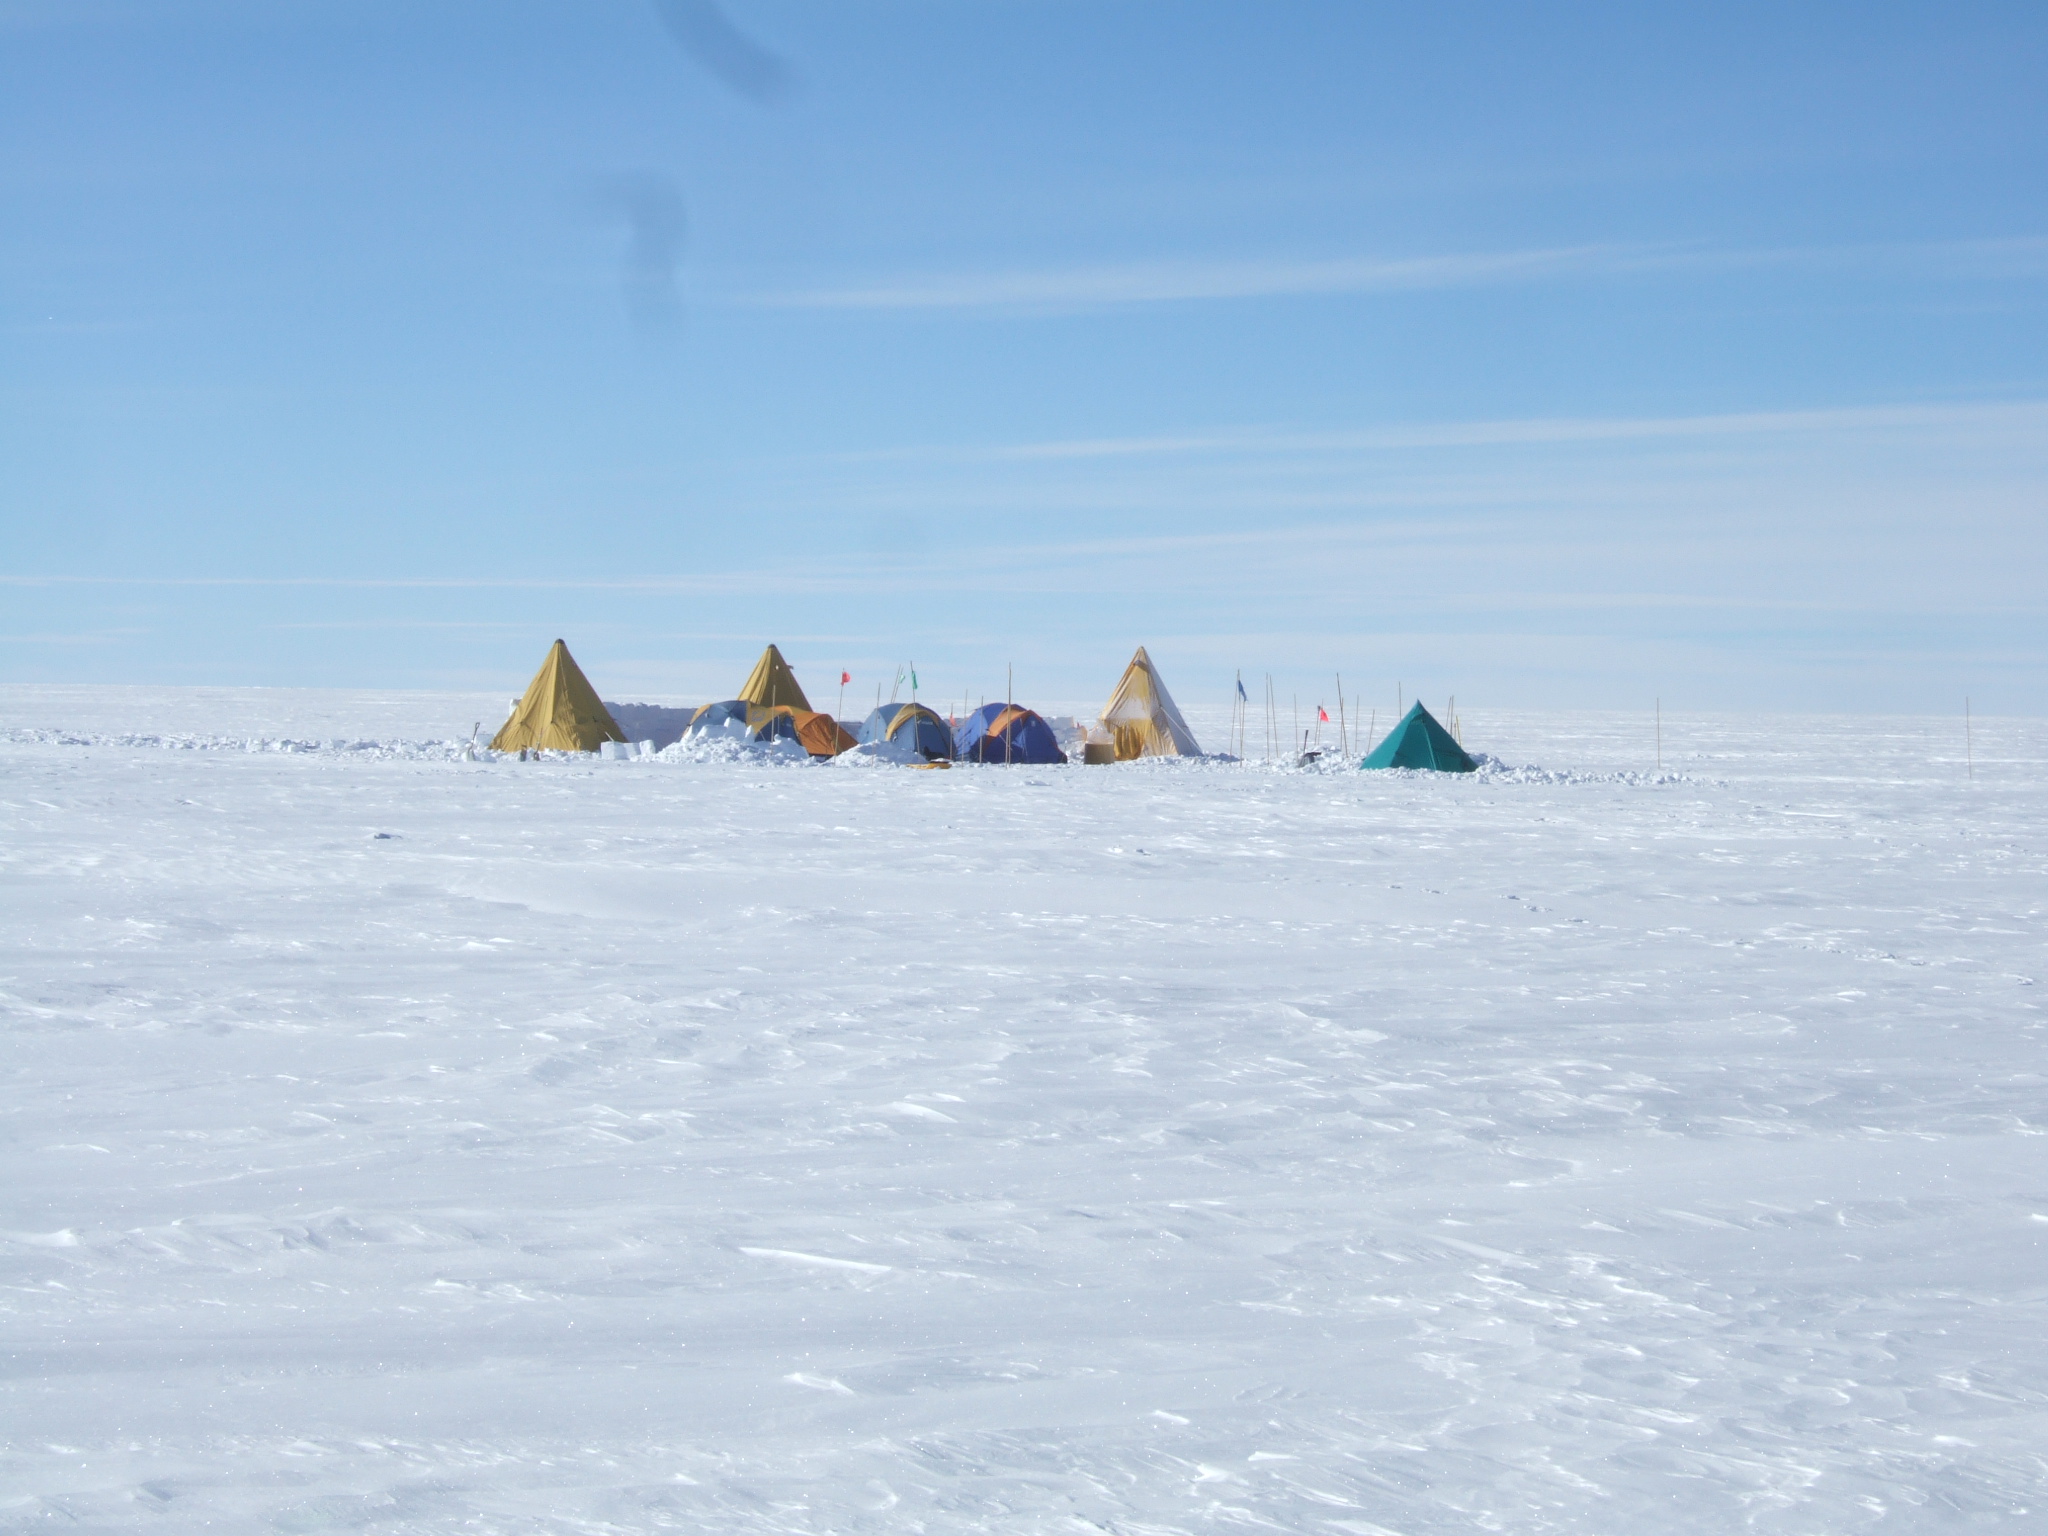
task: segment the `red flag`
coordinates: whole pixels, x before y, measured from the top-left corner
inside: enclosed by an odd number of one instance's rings
[[[850,683],[850,672],[842,671],[840,682],[842,686]]]
[[[1328,722],[1330,718],[1325,708],[1319,705],[1317,718],[1319,722]]]

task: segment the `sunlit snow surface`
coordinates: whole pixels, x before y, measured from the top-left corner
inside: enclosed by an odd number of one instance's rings
[[[0,1527],[73,1530],[935,1532],[1814,1532],[2048,1528],[2048,1081],[2043,1080],[2048,732],[2037,722],[1980,723],[1968,780],[1960,720],[1667,720],[1660,778],[1649,718],[1464,714],[1467,745],[1544,771],[1458,778],[1196,765],[918,772],[869,763],[462,762],[453,746],[497,698],[0,689],[0,1022],[5,1026]]]

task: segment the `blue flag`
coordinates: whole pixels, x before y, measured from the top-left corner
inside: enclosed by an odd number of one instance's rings
[[[1248,696],[1244,687],[1241,677],[1239,677],[1236,684],[1236,688],[1239,698],[1248,702]]]

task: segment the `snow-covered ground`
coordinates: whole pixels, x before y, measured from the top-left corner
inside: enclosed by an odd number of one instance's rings
[[[462,762],[453,748],[502,698],[15,688],[0,690],[0,1170],[0,1527],[74,1530],[934,1532],[1805,1532],[2048,1529],[2047,727],[1980,721],[1969,780],[1959,720],[1666,720],[1661,776],[1647,718],[1464,713],[1467,745],[1540,770],[1454,778],[1200,765],[913,772],[868,763]]]

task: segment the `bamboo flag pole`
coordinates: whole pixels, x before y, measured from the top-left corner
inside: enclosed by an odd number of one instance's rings
[[[1340,671],[1336,675],[1337,692],[1340,708],[1339,722],[1340,726],[1340,753],[1348,758],[1350,751],[1345,704]]]

